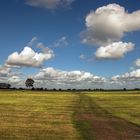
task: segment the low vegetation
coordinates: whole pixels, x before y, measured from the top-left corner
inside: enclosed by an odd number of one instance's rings
[[[140,98],[140,93],[136,91],[134,92],[112,92],[108,93],[98,92],[68,92],[59,92],[24,91],[25,90],[19,91],[0,91],[0,140],[95,140],[105,140],[106,137],[109,140],[116,140],[120,139],[124,140],[131,139],[137,139],[140,134]]]

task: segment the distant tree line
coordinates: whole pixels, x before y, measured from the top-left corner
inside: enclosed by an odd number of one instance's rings
[[[90,89],[91,88],[87,89],[74,89],[76,88],[70,89],[72,88],[64,89],[60,89],[62,88],[56,89],[57,88],[50,89],[41,87],[39,88],[35,88],[34,85],[35,81],[31,78],[28,78],[25,82],[25,87],[26,85],[27,89],[23,88],[22,87],[18,88],[15,87],[11,88],[11,85],[7,83],[0,83],[0,89],[6,89],[21,90],[27,90],[42,91],[125,91],[138,90],[136,91],[140,90],[140,88],[130,89],[122,88],[124,89],[104,89],[100,88]]]

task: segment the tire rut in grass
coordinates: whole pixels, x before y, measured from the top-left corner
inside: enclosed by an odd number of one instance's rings
[[[88,98],[84,98],[86,97],[80,93],[77,93],[78,98],[76,103],[74,107],[73,120],[74,126],[78,132],[80,136],[80,140],[95,140],[95,137],[92,131],[92,124],[89,119],[86,118],[87,116],[92,114],[92,112],[89,102]]]
[[[97,106],[96,102],[87,95],[82,93],[77,93],[79,97],[76,104],[75,109],[73,116],[73,122],[75,127],[79,133],[81,137],[81,139],[79,140],[95,140],[93,139],[102,140],[139,140],[140,138],[138,137],[140,133],[140,127],[136,126],[136,125],[129,122],[120,118],[118,118],[114,116],[110,113],[102,108],[98,105]]]

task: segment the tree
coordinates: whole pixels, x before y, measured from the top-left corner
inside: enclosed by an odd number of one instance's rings
[[[25,83],[26,87],[29,88],[27,87],[32,87],[33,89],[34,80],[30,78],[28,78]]]
[[[0,89],[8,89],[12,86],[10,84],[4,83],[0,83]]]
[[[126,91],[126,88],[122,89],[125,91]]]

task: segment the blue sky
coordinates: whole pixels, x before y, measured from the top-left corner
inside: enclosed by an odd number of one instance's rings
[[[55,77],[60,78],[56,73],[60,71],[71,72],[77,71],[82,72],[82,71],[87,72],[95,76],[99,76],[101,79],[106,77],[109,82],[114,76],[119,75],[115,82],[126,78],[125,81],[132,78],[140,79],[140,75],[139,68],[140,64],[139,60],[140,56],[140,43],[139,39],[140,33],[140,15],[140,11],[140,3],[136,0],[131,0],[127,1],[121,0],[106,0],[102,1],[84,0],[54,0],[51,4],[46,0],[39,1],[37,0],[0,0],[0,41],[1,45],[0,60],[0,75],[3,75],[2,70],[8,69],[7,73],[11,76],[1,76],[2,81],[15,77],[16,81],[13,85],[21,79],[25,79],[28,77],[32,77],[36,79],[36,76],[44,69],[54,68],[55,72]],[[114,4],[112,8],[116,8],[119,4],[119,8],[115,11],[117,14],[121,14],[126,18],[121,25],[122,19],[117,19],[117,23],[111,25],[112,28],[108,28],[107,31],[103,29],[109,27],[108,21],[104,21],[113,13],[105,14],[104,16],[105,11],[101,12],[98,19],[97,14],[97,9],[102,8],[102,10],[104,5],[110,11],[109,4]],[[25,46],[32,49],[34,52],[43,54],[43,60],[37,65],[23,63],[26,59],[22,59],[20,53],[24,50]],[[41,44],[54,52],[43,52],[42,49],[37,47],[40,42]],[[107,51],[111,51],[111,55],[101,53],[104,49]],[[33,42],[31,46],[27,45],[33,38],[37,38]],[[104,42],[100,42],[101,36],[107,38]],[[90,16],[93,18],[86,22],[86,19]],[[16,52],[18,53],[18,57],[12,54]],[[18,75],[14,75],[15,72],[21,73]],[[125,8],[125,12],[120,8]],[[51,75],[51,71],[46,77]],[[129,72],[129,76],[124,75]],[[137,24],[133,23],[136,19]],[[137,12],[137,14],[132,14],[133,12]],[[96,53],[99,48],[99,54]],[[85,38],[86,42],[82,43]],[[19,57],[18,62],[15,60]],[[61,85],[62,87],[66,87],[62,84]],[[95,21],[99,21],[96,24]],[[116,55],[113,49],[115,49]],[[49,59],[47,55],[50,55]],[[41,79],[37,79],[38,82]],[[124,48],[125,50],[121,52]],[[57,83],[55,83],[59,87]],[[12,68],[17,67],[19,68]]]

